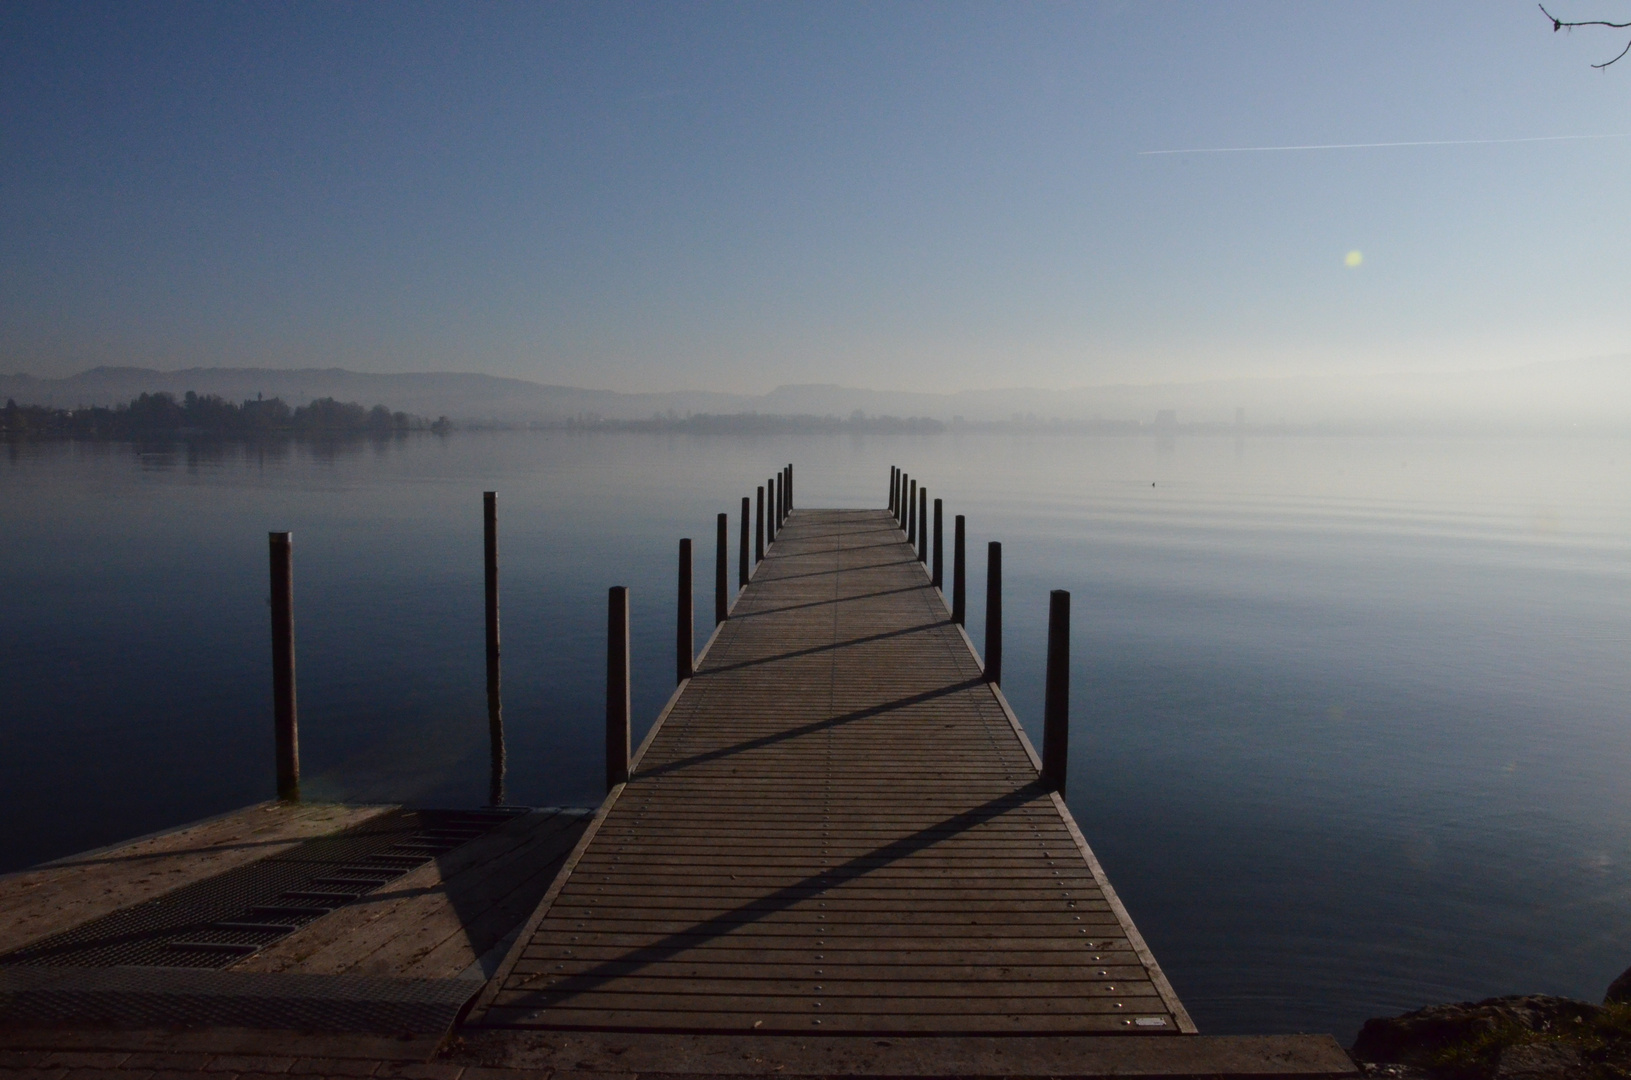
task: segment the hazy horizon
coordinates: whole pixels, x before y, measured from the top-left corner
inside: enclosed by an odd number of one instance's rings
[[[752,395],[804,382],[955,393],[993,387],[1071,388],[1264,377],[1443,373],[1628,352],[1629,224],[1616,210],[1631,156],[1625,65],[1595,71],[1614,45],[1587,30],[1560,36],[1530,3],[1309,5],[1263,0],[1220,8],[1197,3],[902,7],[882,5],[220,8],[191,4],[8,4],[0,19],[0,369],[58,378],[104,364],[474,372],[621,392],[713,391]]]

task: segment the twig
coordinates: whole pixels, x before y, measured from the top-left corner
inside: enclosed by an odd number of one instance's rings
[[[1631,21],[1618,23],[1604,20],[1565,21],[1558,18],[1545,9],[1543,4],[1538,4],[1543,13],[1553,24],[1554,32],[1567,28],[1590,26],[1598,26],[1619,29],[1631,28]],[[1631,41],[1628,41],[1622,52],[1604,63],[1590,65],[1595,69],[1601,69],[1611,65],[1631,52]]]

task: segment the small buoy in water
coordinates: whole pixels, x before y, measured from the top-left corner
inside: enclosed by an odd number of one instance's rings
[[[1156,483],[1154,482],[1152,482],[1151,486],[1153,487],[1152,488],[1156,487]]]

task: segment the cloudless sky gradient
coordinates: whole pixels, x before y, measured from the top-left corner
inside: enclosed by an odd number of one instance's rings
[[[1555,34],[1531,1],[1241,3],[374,4],[6,3],[0,6],[0,369],[60,376],[99,364],[346,367],[368,371],[473,370],[597,388],[765,390],[790,381],[944,390],[1268,374],[1483,368],[1631,350],[1631,138],[1339,150],[1153,155],[1144,150],[1631,134],[1631,59],[1596,72],[1625,42],[1608,31]],[[1557,0],[1563,17],[1627,17],[1621,0]]]

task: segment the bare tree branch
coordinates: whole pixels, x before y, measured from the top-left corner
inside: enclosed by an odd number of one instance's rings
[[[1566,21],[1555,17],[1540,4],[1539,6],[1545,16],[1552,21],[1554,32],[1567,28],[1598,26],[1617,29],[1631,28],[1631,21],[1619,23],[1601,20]],[[1611,65],[1631,52],[1631,41],[1628,41],[1625,47],[1618,55],[1603,63],[1590,65],[1596,69],[1601,69]]]

